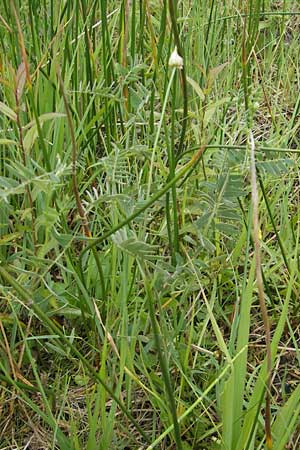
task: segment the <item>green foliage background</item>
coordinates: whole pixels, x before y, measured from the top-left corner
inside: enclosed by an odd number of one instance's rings
[[[297,1],[134,0],[110,1],[77,0],[3,1],[0,6],[0,324],[0,381],[1,408],[0,447],[42,449],[198,449],[255,450],[264,448],[265,342],[264,331],[258,302],[253,251],[249,137],[250,129],[255,138],[264,289],[272,333],[272,449],[299,449],[299,264],[299,110],[300,104],[299,5]],[[186,73],[169,67],[168,62],[175,45],[170,10],[173,4]]]

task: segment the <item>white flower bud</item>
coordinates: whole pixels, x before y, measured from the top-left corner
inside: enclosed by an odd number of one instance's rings
[[[183,67],[183,58],[179,55],[177,51],[177,47],[175,47],[175,48],[171,55],[170,54],[169,62],[169,66],[172,67],[180,69],[184,68]]]

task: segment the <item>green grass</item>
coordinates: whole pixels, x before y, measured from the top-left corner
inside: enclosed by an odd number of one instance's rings
[[[140,0],[109,1],[3,0],[0,6],[0,380],[1,411],[0,449],[121,449],[218,449],[223,450],[298,449],[300,417],[299,386],[299,246],[300,60],[299,53],[300,7],[297,1]],[[184,70],[169,67],[168,60],[175,47],[184,58]],[[266,317],[261,313],[264,301],[271,329],[270,358],[267,362]],[[272,442],[265,442],[269,399]],[[257,184],[258,206],[250,196]],[[255,159],[251,170],[251,148]]]

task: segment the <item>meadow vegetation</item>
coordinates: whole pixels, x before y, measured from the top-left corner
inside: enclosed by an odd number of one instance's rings
[[[300,10],[298,0],[243,0],[73,0],[2,0],[0,6],[0,221],[0,449],[118,450],[135,449],[222,450],[299,449],[300,375],[299,281],[300,194],[299,190],[300,116]],[[184,60],[181,68],[168,64],[175,47]]]

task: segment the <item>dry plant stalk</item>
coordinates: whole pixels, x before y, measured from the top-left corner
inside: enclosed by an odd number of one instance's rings
[[[252,196],[253,218],[253,238],[255,251],[256,269],[256,279],[258,290],[258,294],[261,312],[263,320],[265,336],[267,360],[266,398],[265,418],[265,422],[266,444],[268,449],[272,449],[271,420],[271,386],[272,366],[271,343],[270,326],[265,299],[262,275],[261,266],[261,253],[260,238],[259,215],[259,206],[256,171],[255,160],[255,144],[252,130],[249,134],[251,157],[251,178]]]
[[[31,80],[28,61],[27,56],[22,29],[15,5],[13,0],[11,0],[11,6],[15,19],[18,31],[18,39],[21,52],[22,60],[24,64],[24,68],[26,76],[26,80],[29,86],[31,87]]]
[[[29,70],[29,66],[27,56],[25,45],[21,27],[18,15],[13,1],[11,1],[11,5],[12,9],[15,19],[18,31],[18,40],[20,48],[22,61],[17,70],[15,78],[15,88],[14,95],[15,93],[16,111],[16,120],[19,136],[19,146],[21,150],[21,154],[22,160],[24,167],[26,167],[26,154],[23,141],[23,131],[20,118],[20,102],[25,86],[26,81],[28,85],[31,89],[31,79]],[[36,256],[37,248],[37,243],[35,223],[36,222],[35,211],[30,188],[27,184],[25,189],[28,199],[31,212],[32,224],[32,236],[34,249],[34,253]]]
[[[16,75],[15,87],[16,115],[16,122],[19,134],[19,146],[21,150],[21,154],[23,166],[26,167],[26,152],[24,147],[23,132],[20,117],[20,100],[24,89],[26,78],[26,66],[23,60],[18,69]],[[35,256],[37,252],[37,246],[36,229],[35,225],[36,221],[35,212],[33,201],[31,193],[30,186],[27,184],[25,188],[28,199],[31,213],[32,226],[32,235],[34,250]]]
[[[59,68],[57,66],[57,75],[59,82],[60,87],[66,112],[69,129],[70,133],[72,148],[72,178],[73,190],[75,198],[77,210],[81,219],[84,232],[86,237],[90,238],[92,236],[84,208],[82,204],[78,187],[76,172],[77,160],[77,146],[75,136],[74,128],[70,111],[70,109],[66,95],[64,85]]]

